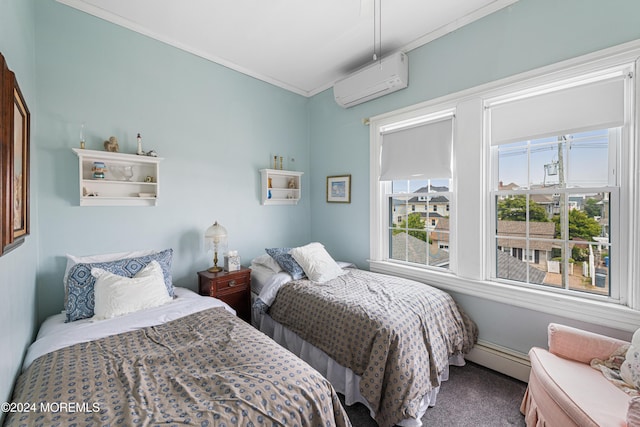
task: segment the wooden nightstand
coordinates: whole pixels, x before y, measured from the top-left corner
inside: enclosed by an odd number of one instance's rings
[[[232,272],[222,271],[215,273],[204,271],[198,272],[199,282],[199,291],[200,295],[215,297],[230,305],[234,309],[239,317],[248,322],[251,322],[250,299],[250,279],[251,269],[247,268],[243,268]]]

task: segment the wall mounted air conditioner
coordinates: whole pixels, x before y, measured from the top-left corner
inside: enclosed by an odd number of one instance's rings
[[[384,58],[354,72],[348,76],[335,82],[333,88],[335,101],[342,107],[347,108],[396,91],[408,87],[408,56],[404,53],[400,52]]]

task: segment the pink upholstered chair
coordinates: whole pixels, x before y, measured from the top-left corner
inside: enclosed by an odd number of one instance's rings
[[[607,380],[603,374],[590,366],[590,361],[595,358],[605,360],[623,345],[628,343],[624,341],[566,326],[552,323],[548,328],[548,338],[549,350],[535,347],[530,350],[531,371],[528,386],[521,407],[528,427],[555,426],[563,427],[574,426],[584,427],[591,426],[640,426],[640,398],[633,398]]]

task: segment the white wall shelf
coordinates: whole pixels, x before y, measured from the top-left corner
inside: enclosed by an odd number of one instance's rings
[[[261,204],[266,205],[291,204],[297,204],[301,196],[301,178],[303,172],[292,171],[272,169],[261,169]]]
[[[73,148],[74,153],[79,157],[79,194],[80,206],[153,206],[157,204],[159,193],[159,163],[164,159],[156,157]],[[95,162],[103,162],[105,166],[104,178],[94,178],[92,170]]]

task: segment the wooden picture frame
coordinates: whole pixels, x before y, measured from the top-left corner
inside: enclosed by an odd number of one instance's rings
[[[30,132],[30,113],[14,74],[7,66],[4,58],[0,55],[1,68],[0,75],[0,149],[2,153],[0,168],[0,255],[5,253],[21,245],[30,231]]]
[[[349,173],[348,175],[330,176],[327,177],[326,200],[329,203],[351,203],[351,176]]]

